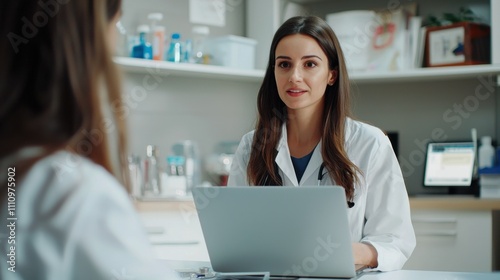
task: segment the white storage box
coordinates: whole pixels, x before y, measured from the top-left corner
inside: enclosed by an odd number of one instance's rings
[[[255,48],[257,41],[253,39],[234,35],[229,35],[227,36],[212,38],[207,41],[207,47],[211,56],[211,64],[235,68],[246,69],[254,69],[255,61]]]
[[[483,198],[500,198],[500,174],[480,174],[480,197]]]
[[[346,60],[347,68],[351,70],[366,70],[369,63],[371,47],[371,42],[375,26],[376,13],[371,10],[351,10],[326,15],[326,21],[335,32],[344,54]]]

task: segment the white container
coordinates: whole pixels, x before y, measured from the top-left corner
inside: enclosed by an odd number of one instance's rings
[[[326,21],[334,31],[338,38],[346,60],[346,65],[348,69],[358,71],[367,69],[369,63],[371,46],[373,36],[376,25],[376,15],[374,11],[368,10],[353,10],[336,13],[326,15]]]
[[[212,64],[234,68],[247,69],[254,69],[255,61],[255,48],[257,41],[253,39],[234,35],[229,35],[227,36],[212,38],[207,41],[207,46],[212,59]]]
[[[500,198],[500,174],[481,174],[479,184],[480,182],[480,197],[483,198]]]
[[[493,167],[495,160],[495,150],[491,143],[491,137],[489,136],[483,136],[481,139],[481,145],[479,148],[478,152],[479,168],[482,168]]]

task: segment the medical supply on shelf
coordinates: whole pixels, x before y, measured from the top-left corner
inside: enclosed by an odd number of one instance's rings
[[[117,56],[125,57],[130,55],[129,38],[129,34],[128,36],[127,31],[120,20],[116,24],[117,31],[118,29],[117,36],[115,52]]]
[[[142,197],[144,195],[144,191],[143,187],[144,183],[144,178],[141,165],[141,160],[139,156],[134,155],[130,155],[128,158],[128,163],[130,179],[131,193],[132,196],[136,198]]]
[[[160,195],[161,180],[160,178],[161,170],[160,166],[158,162],[158,154],[159,152],[157,147],[153,145],[147,145],[147,156],[144,163],[144,175],[145,173],[144,194],[146,195],[150,194],[155,195]]]
[[[207,51],[206,46],[206,41],[210,33],[210,30],[208,26],[194,26],[192,29],[192,37],[193,35],[192,44],[192,51],[188,62],[194,63],[203,64],[210,64],[210,57]]]
[[[479,168],[493,167],[495,163],[495,150],[493,146],[492,145],[492,140],[490,136],[483,136],[481,139],[481,145],[479,148],[478,152]]]
[[[483,168],[479,170],[480,198],[500,198],[500,166],[493,167]]]
[[[172,151],[174,155],[183,157],[185,159],[184,170],[184,174],[186,177],[186,190],[189,195],[193,187],[197,186],[201,184],[201,164],[198,145],[195,141],[191,140],[184,140],[176,143],[172,146]]]
[[[207,39],[207,47],[211,56],[211,64],[242,69],[254,69],[255,61],[255,48],[257,41],[253,39],[240,36],[230,35]]]
[[[185,167],[185,158],[182,156],[167,156],[168,169],[168,173],[167,180],[162,186],[162,195],[166,195],[185,196],[187,193],[187,180],[184,169]]]
[[[139,43],[133,47],[131,56],[135,58],[150,59],[153,57],[152,48],[151,44],[147,41],[147,38],[150,31],[150,27],[147,25],[140,25],[137,30],[139,34]]]
[[[179,33],[173,33],[171,36],[169,47],[167,54],[167,61],[179,63],[182,62],[182,44],[180,40],[181,37]]]
[[[163,19],[163,13],[152,13],[148,15],[148,18],[151,22],[151,31],[150,41],[152,42],[153,60],[163,60],[164,53],[165,35],[165,27],[158,23]]]

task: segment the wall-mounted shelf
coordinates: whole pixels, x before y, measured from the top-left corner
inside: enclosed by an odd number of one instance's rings
[[[350,79],[357,83],[373,83],[402,82],[429,81],[438,80],[442,81],[447,80],[479,77],[483,75],[500,75],[500,64],[485,64],[481,65],[456,66],[446,67],[421,68],[394,72],[389,71],[383,72],[382,71],[376,72],[354,72],[350,74]]]
[[[207,65],[184,63],[176,63],[164,61],[158,61],[141,59],[124,57],[115,57],[114,60],[126,72],[178,77],[209,78],[226,80],[243,81],[260,82],[264,75],[264,70],[251,70],[230,68],[221,66]]]
[[[264,75],[264,70],[250,70],[229,68],[220,66],[192,64],[186,63],[175,63],[163,61],[157,61],[123,57],[116,57],[115,62],[122,67],[123,70],[127,72],[179,77],[208,78],[239,81],[261,82]],[[351,80],[356,83],[375,83],[425,81],[458,79],[478,77],[482,75],[500,75],[500,64],[485,64],[479,65],[445,67],[423,68],[394,72],[354,72],[350,73]]]

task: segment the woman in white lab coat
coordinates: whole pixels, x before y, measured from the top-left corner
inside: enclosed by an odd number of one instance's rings
[[[127,168],[123,118],[121,104],[120,84],[112,57],[115,26],[121,14],[121,0],[83,0],[61,1],[17,0],[2,2],[0,12],[0,133],[0,214],[2,222],[0,229],[0,279],[106,279],[179,279],[177,274],[157,261],[139,218],[124,187]]]
[[[410,216],[409,200],[400,168],[387,136],[379,128],[351,119],[349,109],[350,90],[348,74],[340,45],[334,33],[327,23],[318,17],[295,17],[288,20],[278,29],[272,41],[266,73],[258,95],[258,118],[255,130],[243,136],[234,158],[228,181],[228,186],[260,185],[291,186],[340,185],[345,189],[355,262],[383,271],[400,269],[411,255],[416,243]]]

